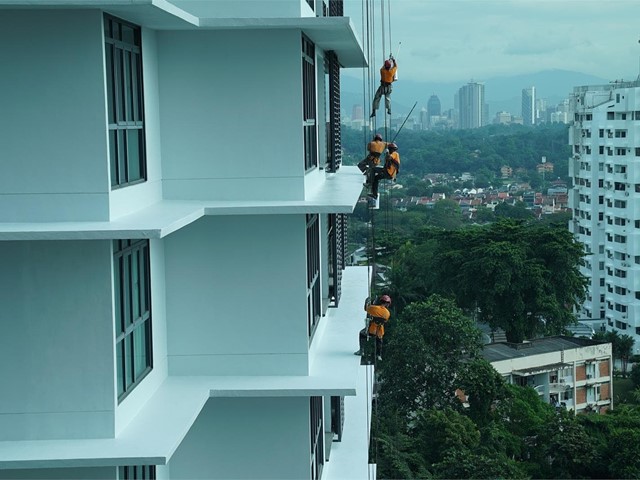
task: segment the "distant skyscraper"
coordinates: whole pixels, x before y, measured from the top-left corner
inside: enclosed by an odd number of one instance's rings
[[[362,105],[353,105],[352,114],[352,120],[362,120],[363,118],[363,109]]]
[[[472,81],[458,90],[459,116],[459,127],[463,129],[476,128],[483,126],[486,120],[485,110],[486,108],[484,98],[484,84],[478,83]]]
[[[430,97],[428,101],[427,106],[428,125],[430,125],[431,117],[436,116],[441,116],[441,103],[438,97],[435,94]]]
[[[534,125],[536,122],[536,102],[535,87],[531,86],[533,87],[522,89],[522,116],[524,125]]]

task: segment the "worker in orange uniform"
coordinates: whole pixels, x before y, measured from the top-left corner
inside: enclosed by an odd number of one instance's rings
[[[372,192],[369,196],[371,199],[376,200],[378,196],[378,184],[381,179],[390,179],[395,180],[397,174],[400,168],[400,157],[398,153],[398,147],[394,142],[387,144],[388,154],[386,155],[384,167],[375,167],[372,182]]]
[[[358,163],[358,167],[367,177],[367,184],[370,184],[372,180],[372,176],[373,168],[379,165],[380,161],[380,157],[386,148],[387,144],[383,140],[381,135],[378,132],[374,137],[372,141],[367,144],[367,148],[368,154],[362,161]]]
[[[392,83],[395,81],[397,69],[397,63],[393,56],[390,56],[388,60],[385,61],[383,66],[380,70],[380,77],[381,75],[380,85],[377,90],[373,100],[372,111],[370,118],[375,117],[382,95],[385,95],[385,106],[388,114],[391,115],[391,109],[390,96],[392,92]]]
[[[368,326],[359,332],[359,341],[360,349],[353,354],[361,356],[364,355],[365,345],[368,338],[372,334],[376,339],[376,357],[378,361],[382,361],[382,346],[385,329],[385,324],[389,321],[390,315],[389,308],[391,304],[391,298],[387,295],[382,295],[377,303],[373,304],[369,303],[369,298],[366,299],[364,308],[367,313],[369,321]]]

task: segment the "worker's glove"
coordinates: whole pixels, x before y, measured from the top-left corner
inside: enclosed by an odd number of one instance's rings
[[[365,300],[364,305],[364,306],[365,311],[370,304],[371,304],[370,297],[367,297]]]

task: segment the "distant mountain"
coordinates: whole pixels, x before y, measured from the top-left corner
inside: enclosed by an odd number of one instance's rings
[[[491,120],[497,111],[507,111],[514,115],[521,115],[521,93],[523,88],[535,86],[537,97],[547,99],[549,105],[554,105],[567,98],[575,86],[598,84],[607,84],[608,80],[583,73],[563,70],[546,70],[538,73],[496,77],[484,80],[474,79],[485,84],[485,95],[489,108],[489,116]],[[418,102],[414,114],[425,108],[429,97],[434,94],[439,97],[443,110],[453,107],[454,95],[465,82],[436,83],[405,80],[400,77],[393,90],[392,99],[392,109],[395,114],[407,114],[414,103]],[[350,116],[353,105],[363,105],[362,80],[346,73],[341,76],[341,93],[343,110]]]

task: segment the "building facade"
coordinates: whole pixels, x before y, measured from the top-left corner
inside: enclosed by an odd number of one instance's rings
[[[483,355],[504,378],[508,383],[533,387],[545,402],[571,410],[576,414],[590,412],[602,413],[613,408],[612,374],[613,370],[611,344],[597,342],[582,338],[560,336],[542,338],[519,344],[505,342],[491,343],[484,346]]]
[[[367,63],[357,34],[338,0],[104,2],[0,0],[0,49],[4,67],[0,80],[2,146],[0,153],[0,323],[0,377],[4,386],[0,406],[0,478],[291,478],[364,478],[369,474],[368,439],[372,373],[353,354],[363,321],[362,300],[368,294],[366,267],[345,267],[347,215],[353,210],[363,185],[358,168],[341,166],[339,69],[364,67]]]
[[[530,126],[536,124],[536,100],[535,87],[531,87],[522,89],[522,107],[521,112],[523,120],[523,124]]]
[[[594,86],[576,87],[570,100],[572,124],[569,136],[573,156],[569,164],[569,171],[574,186],[569,195],[569,206],[574,211],[570,229],[585,247],[586,255],[581,271],[588,279],[588,296],[579,313],[579,318],[606,325],[608,329],[632,336],[635,340],[634,353],[640,352],[640,239],[640,208],[640,167],[636,164],[640,154],[640,83],[632,82]]]
[[[484,84],[478,83],[473,81],[459,89],[458,93],[459,115],[459,128],[463,129],[476,128],[480,127],[486,124],[487,120],[487,110],[484,97]]]

